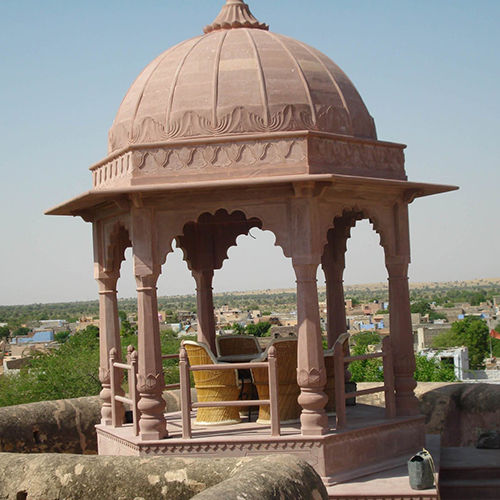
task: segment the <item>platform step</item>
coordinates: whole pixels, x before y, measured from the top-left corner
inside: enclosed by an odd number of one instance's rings
[[[463,447],[464,448],[450,447],[441,449],[441,465],[439,479],[441,496],[443,500],[500,500],[500,450],[485,450]]]
[[[500,500],[500,479],[492,479],[490,480],[457,480],[441,482],[440,487],[441,500]]]

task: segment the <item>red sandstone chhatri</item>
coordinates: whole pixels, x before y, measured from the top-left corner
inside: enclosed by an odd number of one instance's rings
[[[341,480],[358,469],[414,451],[423,445],[424,431],[414,391],[414,361],[407,273],[410,260],[408,205],[417,197],[451,191],[455,187],[409,182],[404,169],[404,145],[378,141],[374,123],[352,82],[327,56],[299,41],[272,32],[251,15],[247,5],[240,0],[227,0],[215,22],[205,28],[205,34],[184,42],[164,52],[139,75],[122,102],[109,135],[109,155],[91,168],[94,185],[90,191],[47,212],[52,215],[76,215],[93,224],[95,277],[99,284],[101,331],[102,424],[98,428],[100,453],[223,454],[230,455],[277,452],[297,453],[311,462],[322,476]],[[181,247],[197,285],[199,339],[215,349],[212,286],[214,271],[220,269],[237,237],[254,227],[272,231],[285,256],[291,259],[297,281],[299,403],[302,408],[300,428],[292,427],[281,436],[270,436],[244,424],[236,429],[194,433],[192,439],[182,439],[178,419],[171,417],[168,432],[162,391],[164,387],[157,310],[156,283],[174,238]],[[359,219],[369,219],[380,236],[388,272],[391,313],[391,341],[394,357],[395,403],[397,417],[388,419],[369,409],[353,408],[345,430],[336,429],[326,416],[324,387],[327,378],[322,347],[316,281],[318,266],[322,265],[327,280],[328,342],[331,348],[346,326],[342,283],[347,243],[351,229]],[[120,352],[116,287],[126,247],[132,247],[138,298],[138,346],[139,436],[134,435],[131,427],[112,427],[109,355],[111,348]]]

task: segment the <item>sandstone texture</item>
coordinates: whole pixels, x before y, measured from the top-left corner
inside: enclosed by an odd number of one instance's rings
[[[32,453],[42,453],[46,452],[61,453],[93,454],[97,453],[97,440],[94,425],[100,421],[100,401],[98,396],[64,400],[48,401],[0,408],[0,451],[7,452]]]
[[[418,383],[415,392],[419,400],[421,414],[426,416],[426,433],[431,434],[440,434],[442,447],[466,447],[475,446],[481,433],[493,431],[500,431],[500,384],[472,383],[431,383]],[[357,398],[357,402],[379,406],[384,406],[384,399],[383,392]],[[375,387],[381,383],[358,383],[358,389],[364,389]]]
[[[496,384],[448,384],[431,391],[427,392],[420,397],[420,407],[426,418],[426,429],[428,434],[441,434],[441,445],[445,447],[456,447],[475,446],[480,434],[490,431],[500,431],[500,385]]]
[[[219,499],[229,500],[233,499],[258,500],[269,499],[320,500],[328,498],[321,479],[310,465],[291,456],[281,455],[246,458],[199,459],[156,457],[147,458],[137,457],[114,457],[48,454],[29,455],[0,453],[0,499],[56,500],[111,499],[122,500],[191,499],[202,500]]]
[[[101,402],[98,396],[49,401],[0,408],[0,452],[37,453],[60,453],[97,454],[97,440],[95,425],[99,423],[101,418],[100,410]],[[167,411],[180,411],[180,399],[179,390],[165,391],[163,395],[167,405]],[[192,390],[192,400],[196,402],[196,392]]]

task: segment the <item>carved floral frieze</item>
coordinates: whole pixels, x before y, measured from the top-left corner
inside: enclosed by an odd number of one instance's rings
[[[230,170],[233,177],[238,175],[239,171],[244,176],[266,175],[269,169],[283,168],[283,174],[310,171],[314,173],[333,173],[359,175],[405,180],[404,153],[402,147],[388,145],[371,141],[359,141],[345,140],[338,137],[300,136],[244,140],[240,137],[231,142],[207,143],[180,142],[171,144],[165,143],[157,147],[146,147],[127,152],[93,170],[93,183],[96,188],[122,185],[129,182],[131,178],[162,177],[195,175],[203,172],[217,177],[219,171],[224,178]]]
[[[399,147],[388,146],[381,144],[356,142],[337,140],[333,140],[329,138],[317,137],[312,137],[309,142],[308,153],[308,158],[311,163],[318,163],[331,167],[339,173],[355,173],[363,170],[372,171],[376,177],[378,173],[383,173],[392,177],[400,179],[406,179],[404,167],[405,158],[403,149]]]
[[[171,141],[186,138],[213,136],[220,136],[232,134],[267,133],[286,131],[310,130],[352,135],[353,131],[349,115],[345,109],[329,105],[316,106],[314,117],[310,105],[284,105],[266,116],[241,106],[235,107],[230,111],[214,119],[211,115],[200,112],[188,111],[179,115],[172,115],[166,123],[152,117],[147,117],[136,123],[115,124],[109,134],[109,149],[110,153],[127,146],[147,143]]]
[[[204,171],[216,171],[220,169],[259,168],[266,166],[281,164],[299,164],[306,161],[306,147],[305,140],[301,138],[284,139],[257,141],[249,141],[213,144],[193,144],[179,145],[138,150],[125,154],[126,160],[116,159],[94,170],[93,175],[94,187],[104,187],[117,183],[125,177],[161,176],[167,174],[194,173]],[[126,169],[117,168],[116,164],[126,164]]]

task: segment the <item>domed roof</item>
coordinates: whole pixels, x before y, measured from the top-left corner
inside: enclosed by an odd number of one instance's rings
[[[247,5],[240,0],[228,0],[216,20],[205,28],[205,34],[183,42],[164,52],[146,67],[130,88],[119,109],[109,135],[109,153],[131,145],[173,141],[189,138],[307,130],[335,133],[360,138],[377,139],[374,122],[353,84],[335,63],[319,51],[297,40],[268,31],[267,25],[261,23],[251,15]]]

